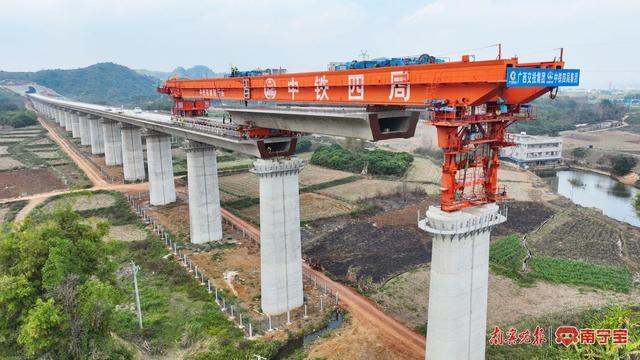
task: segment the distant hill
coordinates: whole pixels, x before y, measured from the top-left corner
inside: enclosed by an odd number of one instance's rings
[[[204,65],[197,65],[186,69],[180,66],[176,68],[171,72],[167,72],[148,70],[142,69],[134,70],[143,75],[150,76],[161,80],[165,80],[169,78],[174,76],[180,78],[198,79],[203,78],[220,77],[224,76],[224,73],[219,73],[215,72],[208,67]]]
[[[37,83],[52,89],[62,95],[70,98],[93,103],[119,105],[144,104],[158,99],[162,96],[155,91],[160,82],[155,78],[141,74],[124,66],[112,63],[99,63],[85,68],[66,70],[57,69],[32,72],[10,72],[0,71],[0,80],[29,81]]]

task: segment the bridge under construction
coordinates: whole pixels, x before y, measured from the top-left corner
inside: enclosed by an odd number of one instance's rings
[[[164,205],[175,201],[170,136],[186,138],[191,242],[200,243],[221,240],[222,232],[215,148],[224,148],[257,157],[252,170],[260,179],[261,296],[262,308],[267,315],[284,313],[303,305],[298,176],[305,163],[294,156],[297,138],[306,132],[372,140],[413,137],[421,113],[426,113],[427,125],[437,128],[438,144],[443,150],[441,205],[418,215],[418,226],[433,235],[433,244],[426,351],[429,359],[484,359],[490,230],[506,220],[506,211],[497,204],[508,197],[507,189],[498,187],[499,153],[501,148],[512,145],[505,138],[507,127],[517,121],[535,120],[535,113],[528,103],[547,93],[554,97],[559,86],[574,86],[579,84],[579,70],[565,69],[563,59],[521,64],[517,58],[502,59],[500,54],[496,60],[477,61],[467,54],[458,61],[445,62],[428,56],[419,59],[380,63],[355,62],[335,65],[328,71],[300,73],[263,73],[234,71],[229,77],[212,79],[170,79],[157,89],[174,100],[172,115],[143,113],[28,94],[36,109],[57,122],[96,154],[104,154],[106,165],[123,166],[126,181],[149,180],[151,205]],[[226,111],[230,117],[214,118],[205,116],[212,104]],[[145,172],[141,135],[146,135],[148,176]]]

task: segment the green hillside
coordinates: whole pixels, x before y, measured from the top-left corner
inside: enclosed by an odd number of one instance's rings
[[[67,97],[82,101],[101,104],[123,105],[143,105],[151,101],[157,100],[161,97],[156,91],[159,80],[141,74],[124,66],[112,63],[99,63],[88,67],[69,70],[54,69],[35,72],[8,72],[0,71],[0,80],[31,81],[50,88]]]
[[[36,115],[32,112],[25,109],[23,103],[24,100],[18,95],[10,91],[0,88],[0,127],[5,126],[9,126],[14,128],[18,128],[32,125],[36,123]]]

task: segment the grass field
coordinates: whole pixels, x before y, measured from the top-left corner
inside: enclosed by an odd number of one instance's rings
[[[94,210],[112,207],[117,204],[117,199],[111,194],[105,193],[86,192],[88,193],[80,193],[67,196],[48,202],[43,208],[48,210],[69,203],[74,211],[81,211]]]

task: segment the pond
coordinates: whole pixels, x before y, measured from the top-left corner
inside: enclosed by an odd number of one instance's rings
[[[543,178],[552,186],[555,191],[571,200],[576,204],[587,207],[593,207],[602,210],[603,214],[620,221],[636,226],[640,227],[640,218],[631,201],[640,190],[628,185],[626,185],[608,176],[592,172],[577,170],[564,170],[558,172],[553,176]]]

